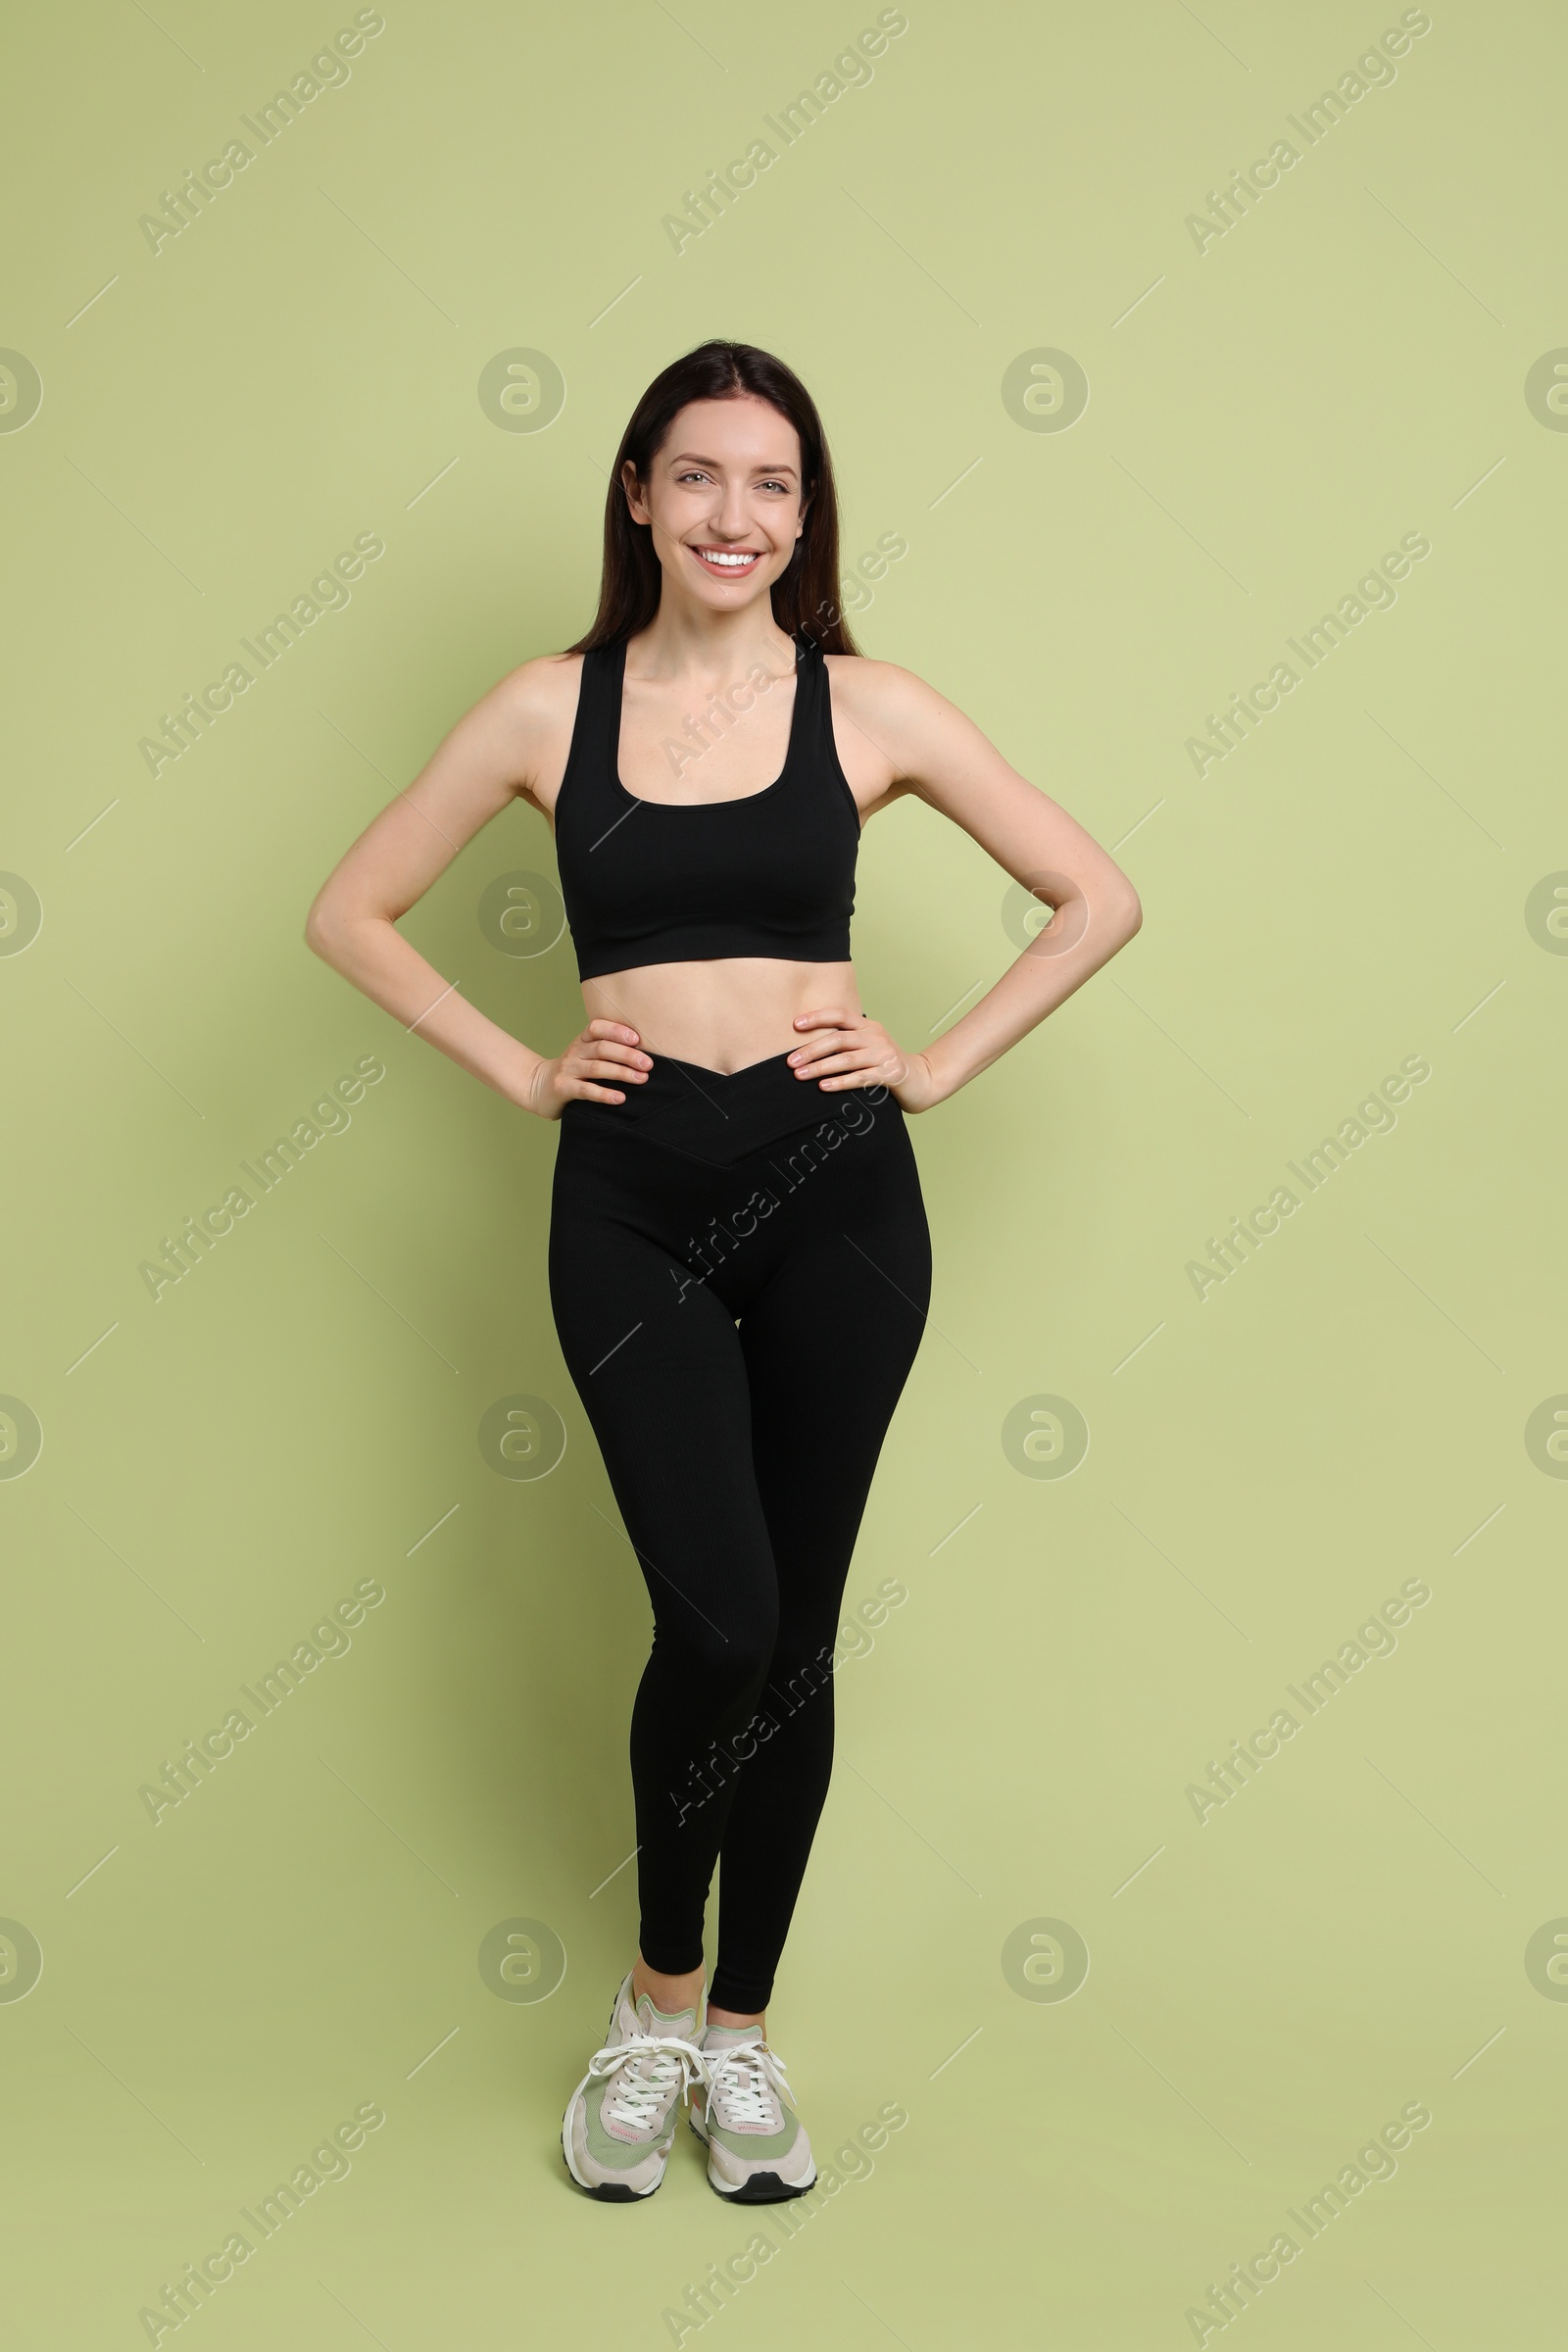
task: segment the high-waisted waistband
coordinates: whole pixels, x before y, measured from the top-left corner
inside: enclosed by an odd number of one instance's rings
[[[656,1055],[644,1083],[625,1086],[625,1102],[617,1105],[577,1097],[566,1103],[561,1121],[564,1132],[627,1136],[663,1146],[715,1165],[728,1165],[789,1134],[835,1117],[856,1125],[862,1115],[850,1106],[863,1102],[903,1115],[885,1086],[823,1091],[815,1079],[801,1080],[783,1053],[725,1075],[675,1057]]]

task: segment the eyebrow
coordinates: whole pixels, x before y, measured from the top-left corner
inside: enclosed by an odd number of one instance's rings
[[[669,461],[672,465],[697,464],[717,470],[722,470],[720,461],[693,453],[678,453]],[[777,474],[796,474],[798,469],[786,464],[760,464],[748,470]]]

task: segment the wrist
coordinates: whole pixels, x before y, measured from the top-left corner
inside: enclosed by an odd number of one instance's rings
[[[549,1065],[546,1058],[525,1049],[520,1049],[523,1057],[517,1069],[510,1074],[504,1091],[514,1104],[537,1115],[545,1115],[540,1103]]]
[[[905,1079],[893,1090],[903,1108],[910,1112],[918,1112],[933,1106],[944,1098],[944,1089],[926,1054],[916,1053],[905,1056],[906,1067]]]

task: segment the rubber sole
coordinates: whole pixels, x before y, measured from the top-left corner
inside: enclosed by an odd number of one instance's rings
[[[565,2167],[572,2181],[584,2194],[605,2202],[641,2202],[653,2195],[662,2183],[664,2172],[646,2189],[637,2189],[623,2183],[608,2182],[595,2184],[583,2181],[575,2172],[567,2144],[566,2123],[564,2119],[560,2141]]]
[[[786,2182],[777,2174],[763,2173],[751,2176],[745,2183],[736,2187],[723,2186],[715,2178],[710,2158],[708,2177],[710,2186],[728,2203],[757,2204],[788,2201],[807,2194],[816,2185],[817,2176],[814,2164],[809,2180],[795,2184]],[[688,2113],[688,2122],[694,2135],[705,2148],[710,2148],[707,2134],[698,2125],[693,2114]]]
[[[788,2201],[806,2194],[815,2185],[816,2178],[814,2171],[810,2181],[796,2185],[786,2183],[776,2175],[765,2173],[752,2176],[743,2186],[732,2189],[719,2187],[710,2171],[709,2183],[727,2203],[744,2204],[758,2204]]]

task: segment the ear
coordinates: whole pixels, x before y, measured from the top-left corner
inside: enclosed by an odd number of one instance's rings
[[[800,518],[795,536],[798,542],[803,535],[808,508],[814,492],[807,492],[802,501]]]
[[[651,526],[651,515],[645,501],[633,462],[627,459],[622,466],[621,484],[633,520]]]

